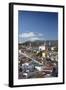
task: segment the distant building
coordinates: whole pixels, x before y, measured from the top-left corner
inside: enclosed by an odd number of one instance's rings
[[[51,47],[52,52],[55,48],[56,47]]]
[[[46,58],[44,57],[46,57],[46,53],[44,52],[42,52],[42,57]]]
[[[46,46],[39,46],[39,50],[41,51],[46,50]]]
[[[42,51],[46,50],[46,42],[44,42],[44,44],[40,46],[39,45],[39,50]]]
[[[48,48],[49,48],[46,43],[45,41],[44,44],[45,45],[39,46],[39,51],[42,51],[42,57],[45,58],[48,56]]]
[[[29,43],[29,47],[32,47],[31,44],[32,43]]]
[[[51,46],[51,42],[49,42],[49,46]]]

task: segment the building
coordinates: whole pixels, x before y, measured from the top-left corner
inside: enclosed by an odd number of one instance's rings
[[[42,45],[44,46],[39,46],[39,50],[41,51],[46,50],[46,46]]]
[[[51,47],[52,52],[55,48],[56,47]]]
[[[46,41],[44,44],[45,45],[39,46],[39,51],[42,51],[42,58],[46,58],[48,53],[48,46],[46,45]]]

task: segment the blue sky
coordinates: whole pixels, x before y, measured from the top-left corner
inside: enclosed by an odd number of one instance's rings
[[[19,11],[18,14],[18,32],[19,36],[18,34],[19,40],[19,42],[29,41],[40,40],[58,40],[58,13],[50,12],[42,12],[28,11]]]

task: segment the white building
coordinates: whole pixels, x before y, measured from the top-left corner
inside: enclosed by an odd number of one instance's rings
[[[45,50],[46,50],[46,47],[44,46],[39,46],[39,50],[42,50],[40,51]]]
[[[56,47],[51,47],[52,52],[55,48]]]
[[[44,58],[45,58],[46,55],[44,51],[42,54],[43,59]]]
[[[42,71],[42,67],[39,66],[35,66],[35,67],[38,71]]]

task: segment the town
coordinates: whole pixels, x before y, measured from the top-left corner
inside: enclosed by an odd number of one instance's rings
[[[21,79],[36,78],[45,78],[54,77],[58,77],[58,41],[56,40],[50,41],[52,40],[48,40],[46,41],[36,41],[32,42],[30,41],[18,44],[18,78]]]

